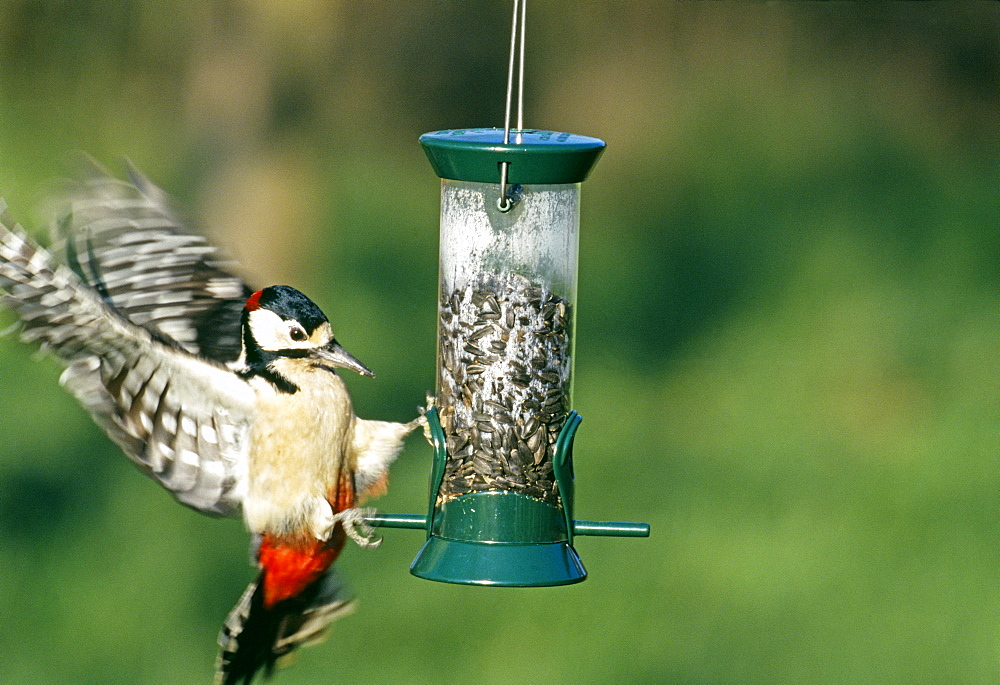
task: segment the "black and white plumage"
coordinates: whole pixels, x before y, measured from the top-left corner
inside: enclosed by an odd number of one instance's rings
[[[357,418],[336,367],[372,374],[338,345],[324,313],[296,289],[277,285],[253,293],[213,245],[182,227],[162,192],[133,169],[130,184],[96,171],[74,188],[59,224],[60,238],[52,253],[37,245],[12,222],[0,200],[0,294],[23,321],[22,340],[37,343],[67,366],[60,379],[124,453],[184,504],[209,515],[243,516],[259,543],[261,574],[228,618],[220,636],[219,682],[249,682],[260,668],[270,671],[275,659],[321,634],[329,623],[349,606],[330,567],[348,536],[367,546],[369,533],[355,504],[360,497],[377,491],[405,438],[421,421],[402,424]],[[312,570],[306,573],[297,569],[304,559]]]
[[[241,503],[248,433],[252,420],[254,397],[248,385],[224,365],[186,351],[196,343],[173,339],[163,329],[193,331],[195,319],[178,316],[180,305],[171,304],[160,312],[140,303],[135,294],[137,279],[122,278],[122,244],[105,232],[102,243],[94,242],[87,259],[93,284],[108,279],[118,299],[103,296],[101,286],[93,287],[35,243],[10,221],[4,208],[0,220],[0,289],[5,292],[3,300],[23,321],[22,341],[35,342],[67,364],[60,380],[131,460],[152,476],[183,503],[207,514],[237,515]],[[183,290],[184,271],[194,266],[178,262],[154,272],[151,259],[137,258],[138,273],[155,273],[162,283],[169,280],[174,290],[163,290],[175,301],[196,296]],[[146,233],[147,243],[152,246],[180,231],[175,227],[173,232]],[[74,230],[66,245],[87,240],[86,226]],[[109,266],[106,274],[95,269],[105,258]],[[146,325],[139,325],[128,317],[134,312]],[[133,254],[142,255],[143,251],[132,241]],[[117,230],[128,229],[123,218]],[[110,207],[126,208],[115,201]]]
[[[128,166],[130,182],[119,180],[96,168],[89,169],[84,180],[68,185],[61,215],[57,218],[56,255],[109,301],[126,318],[199,357],[226,363],[236,360],[241,350],[240,319],[243,304],[253,291],[235,273],[239,267],[203,236],[186,230],[166,194],[134,167]]]

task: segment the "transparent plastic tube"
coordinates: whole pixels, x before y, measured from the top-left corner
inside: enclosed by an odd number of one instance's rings
[[[497,208],[498,184],[443,180],[441,204],[438,341],[436,390],[438,410],[447,441],[448,459],[437,504],[467,493],[501,490],[521,493],[552,504],[561,504],[552,466],[553,446],[571,406],[574,313],[577,287],[580,184],[524,185],[510,188],[516,202],[512,210],[503,213]]]

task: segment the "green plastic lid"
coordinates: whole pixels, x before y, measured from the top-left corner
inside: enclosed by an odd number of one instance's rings
[[[583,182],[606,147],[601,139],[575,134],[536,130],[510,131],[509,143],[503,143],[504,130],[496,128],[442,130],[424,134],[419,139],[437,176],[445,179],[486,183],[500,183],[500,163],[509,162],[508,182],[516,184],[569,184]]]

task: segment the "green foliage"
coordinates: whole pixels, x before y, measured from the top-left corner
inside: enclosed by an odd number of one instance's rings
[[[275,683],[986,682],[1000,679],[1000,469],[996,458],[1000,404],[1000,245],[998,229],[1000,14],[994,5],[701,4],[591,2],[534,4],[529,8],[528,125],[602,137],[609,149],[584,187],[574,406],[584,417],[576,449],[578,517],[651,522],[649,540],[579,539],[577,547],[592,577],[578,586],[530,591],[456,587],[415,580],[406,570],[422,540],[417,532],[389,531],[377,552],[349,549],[341,562],[360,600],[359,612],[336,625],[327,644],[306,650]],[[112,166],[129,156],[242,259],[255,283],[287,282],[309,293],[331,317],[342,342],[379,375],[348,380],[361,415],[405,421],[434,384],[438,186],[415,139],[426,130],[501,124],[508,16],[496,2],[131,2],[14,2],[0,5],[0,192],[26,227],[43,232],[38,203],[78,149]],[[208,519],[183,508],[136,472],[57,385],[57,367],[8,336],[0,339],[0,674],[9,683],[207,683],[222,619],[252,575],[241,523]],[[430,450],[415,437],[395,468],[391,493],[377,503],[386,512],[424,512]]]

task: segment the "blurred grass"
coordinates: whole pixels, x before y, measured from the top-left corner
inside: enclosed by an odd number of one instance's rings
[[[533,4],[529,12],[528,125],[601,136],[610,148],[584,187],[575,402],[585,419],[577,442],[578,516],[651,522],[649,540],[578,539],[591,578],[577,587],[497,591],[427,583],[407,573],[420,534],[390,530],[378,552],[347,551],[342,562],[362,605],[319,647],[303,651],[278,683],[573,682],[994,682],[1000,679],[997,458],[1000,363],[999,201],[1000,11],[993,4],[623,3]],[[426,130],[500,123],[508,8],[491,2],[133,2],[14,2],[0,4],[0,191],[26,226],[43,229],[38,203],[78,149],[110,165],[129,156],[239,256],[256,283],[286,281],[310,293],[330,315],[344,344],[379,373],[377,380],[348,379],[361,415],[406,420],[433,385],[438,188],[415,139]],[[240,522],[209,520],[179,506],[126,462],[56,384],[57,367],[8,336],[0,339],[0,617],[0,680],[19,683],[206,683],[220,622],[252,574]],[[394,470],[393,489],[378,505],[385,511],[423,512],[430,450],[414,438]]]

